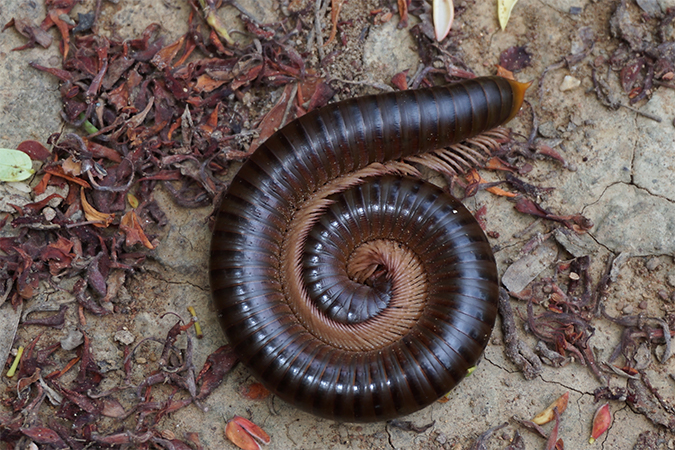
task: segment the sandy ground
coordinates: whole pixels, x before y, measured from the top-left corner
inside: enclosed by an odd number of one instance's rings
[[[528,136],[532,125],[531,107],[537,114],[540,140],[555,148],[567,160],[567,167],[552,159],[535,160],[533,170],[524,177],[527,182],[556,189],[541,197],[542,205],[560,215],[582,213],[595,223],[576,250],[591,257],[594,283],[601,277],[608,257],[622,255],[604,304],[610,316],[667,317],[674,308],[668,299],[675,290],[675,145],[675,90],[661,87],[634,108],[662,117],[660,124],[624,107],[614,111],[600,104],[593,89],[590,62],[611,55],[618,42],[610,35],[609,20],[618,2],[605,0],[520,0],[505,31],[499,29],[494,2],[461,2],[463,11],[452,29],[461,35],[460,56],[479,75],[493,73],[501,52],[514,45],[526,45],[533,63],[516,76],[522,80],[536,80],[527,97],[529,103],[513,124],[516,130]],[[561,368],[544,365],[541,373],[528,381],[505,355],[502,331],[498,324],[481,363],[470,377],[450,394],[448,403],[437,403],[404,419],[418,425],[435,424],[423,433],[408,432],[386,423],[344,424],[309,416],[273,397],[263,401],[248,400],[239,394],[241,387],[253,381],[245,368],[238,366],[205,402],[206,412],[192,405],[162,420],[159,428],[181,436],[186,432],[198,432],[205,449],[234,448],[223,436],[224,422],[236,414],[251,418],[272,436],[271,448],[374,448],[467,449],[483,431],[508,421],[509,425],[496,433],[485,448],[504,449],[518,429],[529,448],[544,448],[545,440],[515,423],[512,416],[529,419],[566,391],[571,397],[558,432],[568,449],[587,449],[592,417],[598,405],[593,394],[602,384],[589,369],[574,361]],[[113,385],[122,378],[120,345],[113,338],[121,329],[131,332],[137,342],[147,336],[164,336],[175,320],[159,316],[171,310],[187,317],[186,306],[195,306],[206,337],[195,341],[195,364],[199,369],[207,355],[225,343],[212,308],[207,273],[210,234],[206,223],[211,209],[184,210],[174,205],[161,190],[155,194],[170,219],[143,270],[128,278],[126,287],[133,303],[133,313],[88,319],[85,332],[91,337],[94,354]],[[55,46],[11,53],[23,40],[11,29],[0,34],[0,146],[12,148],[28,138],[45,142],[48,136],[61,130],[59,89],[54,79],[27,66],[30,60],[54,68],[61,63]],[[610,402],[614,424],[593,446],[608,449],[632,449],[641,433],[651,431],[659,448],[675,448],[675,438],[663,424],[674,423],[673,359],[660,365],[656,352],[648,352],[645,371],[663,398],[646,409],[663,409],[661,425],[656,425],[637,409],[620,400]],[[414,74],[419,62],[409,31],[396,29],[397,18],[388,23],[370,27],[364,46],[350,46],[332,68],[344,76],[349,67],[356,67],[349,79],[388,84],[392,75],[409,68]],[[485,224],[492,237],[501,274],[523,255],[523,246],[538,234],[545,235],[556,225],[536,218],[515,212],[512,203],[482,191],[466,202],[473,212],[486,205]],[[185,32],[188,7],[180,0],[157,2],[122,0],[117,4],[104,2],[102,13],[103,33],[115,28],[122,37],[138,36],[151,22],[159,22],[167,34],[174,38]],[[606,361],[620,340],[621,328],[604,319],[594,320],[595,335],[588,341],[599,363]],[[41,0],[0,5],[0,24],[18,15],[39,22],[45,14]],[[578,51],[584,26],[594,33],[595,47],[584,60],[548,71],[540,92],[537,83],[547,67]],[[571,259],[569,248],[550,238],[551,258],[539,257],[544,266],[540,277],[551,276],[558,262]],[[240,3],[264,21],[281,15],[279,1],[252,0]],[[343,7],[344,20],[357,20],[380,2],[349,2]],[[20,327],[12,344],[12,332],[0,351],[26,344],[41,330],[36,327]],[[511,298],[519,333],[533,348],[537,341],[522,328],[526,304]],[[64,337],[77,321],[74,313],[63,330],[49,330],[43,339],[53,343]],[[619,87],[617,75],[603,67],[599,70],[626,104],[628,100]],[[561,92],[564,77],[570,75],[581,82],[577,88]],[[227,6],[221,12],[226,20],[236,23],[237,11]],[[627,379],[612,375],[609,387],[626,388]],[[46,293],[27,302],[56,302],[55,296]],[[10,328],[13,315],[5,304],[0,315]],[[354,93],[378,91],[355,85]],[[9,387],[15,382],[2,377],[2,385]],[[109,432],[120,425],[110,420]],[[487,172],[484,177],[497,180],[497,175]],[[74,12],[92,7],[87,2]],[[329,21],[324,17],[324,35]],[[2,233],[13,233],[8,225]]]

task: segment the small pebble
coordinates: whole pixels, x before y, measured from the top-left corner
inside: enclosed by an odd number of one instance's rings
[[[622,311],[624,315],[630,315],[634,312],[634,308],[632,305],[628,305],[624,307]]]
[[[560,90],[564,92],[567,91],[574,89],[580,86],[581,82],[580,80],[570,75],[566,75],[563,80],[563,81],[560,86]]]
[[[570,7],[569,13],[571,14],[569,15],[580,15],[582,11],[582,8],[580,7]]]
[[[56,211],[53,208],[49,207],[45,207],[42,211],[42,213],[46,221],[50,222],[54,219],[56,215]]]
[[[646,263],[645,266],[649,271],[653,271],[657,269],[660,265],[660,262],[658,258],[652,257],[654,258],[650,258]]]
[[[643,310],[647,309],[648,305],[647,301],[642,301],[638,304],[638,308]]]
[[[668,283],[671,287],[675,287],[675,271],[672,271],[668,274],[667,279]]]
[[[578,274],[574,272],[570,272],[569,277],[571,280],[578,281],[580,278],[579,274]]]
[[[146,364],[147,362],[146,358],[142,357],[137,357],[136,360],[137,363],[140,364]]]
[[[553,122],[550,121],[542,123],[538,128],[538,131],[540,135],[546,138],[554,138],[558,137],[558,133],[554,126]]]
[[[662,289],[658,291],[658,295],[661,300],[665,301],[669,301],[669,296],[667,291],[663,289]]]
[[[134,335],[130,332],[126,330],[120,330],[115,333],[114,338],[115,341],[119,342],[124,345],[129,345],[133,343],[135,339]]]

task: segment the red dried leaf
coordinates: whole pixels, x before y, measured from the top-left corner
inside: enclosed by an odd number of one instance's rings
[[[227,423],[225,430],[226,437],[236,446],[243,450],[260,450],[260,446],[246,430],[233,419]]]
[[[222,383],[225,375],[231,371],[238,361],[238,359],[233,349],[228,345],[223,345],[206,358],[207,359],[197,378],[197,382],[200,383],[197,399],[205,399],[216,388]]]
[[[117,88],[112,91],[108,92],[108,100],[116,109],[119,113],[123,108],[126,108],[129,104],[129,91],[126,83],[121,83]]]
[[[22,142],[17,146],[17,150],[21,151],[29,155],[30,159],[36,161],[47,161],[51,157],[51,153],[39,142],[34,140],[27,140]]]
[[[392,77],[391,81],[394,86],[400,90],[407,90],[408,87],[407,82],[407,76],[408,70],[406,70],[398,73]]]
[[[546,444],[545,450],[555,450],[558,440],[559,429],[560,423],[560,416],[557,407],[554,407],[552,412],[553,412],[555,420],[555,424],[550,434]]]
[[[592,432],[589,441],[590,444],[593,444],[597,438],[607,431],[611,424],[612,420],[609,404],[605,402],[605,404],[599,407],[595,413],[593,420]]]
[[[62,440],[57,433],[49,428],[43,427],[39,427],[35,426],[35,427],[24,428],[19,431],[25,435],[35,442],[42,444],[49,444],[57,446],[62,449],[65,444]]]
[[[516,72],[530,66],[531,64],[531,55],[529,54],[524,46],[513,46],[503,51],[500,55],[500,66],[512,72]]]
[[[312,96],[307,107],[307,111],[311,111],[318,108],[326,105],[330,99],[334,96],[335,92],[326,82],[322,79],[317,85],[313,95]]]
[[[563,167],[567,167],[568,164],[562,156],[552,148],[544,144],[537,144],[537,153],[550,157],[559,161],[563,163]]]
[[[271,392],[260,383],[259,382],[255,382],[250,384],[240,386],[240,394],[244,397],[251,400],[262,400],[268,398]]]
[[[269,444],[271,440],[268,434],[257,425],[252,422],[251,421],[240,416],[234,416],[227,424],[225,432],[228,439],[240,448],[244,450],[259,450],[260,446],[253,437],[265,445]]]
[[[637,60],[626,66],[622,69],[620,73],[620,77],[621,83],[623,88],[626,93],[631,92],[638,77],[641,71],[644,66],[645,62],[644,58],[638,58]]]
[[[254,437],[262,443],[266,445],[270,443],[271,439],[269,435],[257,425],[249,420],[239,416],[235,416],[231,421],[235,422],[247,431],[250,435]]]
[[[110,397],[102,399],[101,403],[103,404],[101,414],[107,417],[118,418],[122,418],[126,416],[126,412],[120,402],[114,398]]]
[[[280,99],[274,107],[265,115],[260,124],[259,128],[259,136],[253,140],[249,148],[249,153],[252,153],[256,149],[275,132],[285,124],[282,123],[288,102],[292,101],[291,94],[293,86],[289,84],[285,88]]]
[[[163,48],[156,53],[152,59],[151,63],[161,70],[171,66],[171,62],[183,45],[183,44],[187,35],[183,35],[175,42]]]

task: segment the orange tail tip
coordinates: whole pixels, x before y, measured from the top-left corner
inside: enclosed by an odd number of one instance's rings
[[[532,85],[533,81],[525,82],[526,83],[515,81],[516,80],[507,79],[513,90],[514,97],[513,102],[513,108],[511,113],[506,122],[508,122],[514,118],[521,108],[524,98],[526,90]]]

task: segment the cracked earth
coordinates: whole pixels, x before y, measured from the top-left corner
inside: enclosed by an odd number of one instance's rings
[[[675,91],[658,88],[649,101],[635,106],[642,111],[662,118],[660,124],[623,107],[613,112],[600,104],[593,93],[589,67],[586,62],[548,72],[539,97],[535,83],[527,98],[530,103],[513,124],[516,131],[527,137],[532,123],[531,107],[537,112],[540,140],[560,152],[569,166],[548,160],[537,161],[525,181],[556,190],[539,200],[558,215],[582,213],[594,222],[593,228],[574,243],[564,244],[560,236],[551,261],[539,276],[552,276],[557,261],[572,259],[571,253],[592,256],[592,274],[598,279],[609,255],[623,263],[606,299],[607,312],[614,317],[640,312],[649,317],[661,317],[675,307],[658,294],[675,292],[675,170]],[[601,384],[587,368],[574,361],[562,367],[547,366],[532,380],[527,380],[506,357],[499,323],[482,360],[475,372],[448,395],[449,402],[436,404],[406,418],[419,426],[434,422],[430,429],[418,435],[383,423],[362,425],[337,423],[309,416],[272,397],[260,403],[240,397],[239,386],[252,380],[244,367],[237,367],[206,403],[206,412],[191,406],[164,420],[163,427],[176,433],[197,431],[206,449],[234,448],[223,439],[224,421],[237,414],[251,418],[272,436],[271,448],[466,449],[484,431],[516,417],[530,419],[567,390],[570,394],[570,406],[564,414],[559,434],[568,449],[586,449],[595,408],[593,393]],[[181,210],[159,191],[157,197],[170,220],[161,237],[161,245],[151,253],[147,267],[127,280],[125,304],[135,314],[90,319],[87,325],[96,359],[102,363],[111,384],[122,379],[121,354],[113,339],[116,332],[128,329],[136,339],[164,335],[175,320],[162,314],[172,311],[187,317],[186,308],[193,305],[202,322],[205,338],[195,342],[195,365],[200,368],[207,355],[226,342],[213,313],[208,284],[209,209]],[[533,64],[517,76],[522,80],[538,80],[545,68],[569,54],[582,25],[592,28],[598,39],[590,58],[610,55],[612,48],[607,22],[618,2],[606,0],[519,0],[506,31],[500,31],[493,2],[462,2],[466,9],[454,26],[464,34],[461,49],[465,61],[479,75],[491,73],[501,51],[511,46],[528,44]],[[23,43],[11,29],[0,35],[0,107],[0,145],[11,148],[27,138],[45,142],[48,136],[61,129],[58,85],[50,76],[29,69],[29,60],[55,68],[61,63],[55,48],[13,52],[8,50]],[[370,28],[364,48],[350,48],[345,60],[362,62],[359,79],[369,85],[388,84],[393,74],[409,68],[413,74],[419,63],[413,42],[406,30],[398,30],[393,22]],[[512,204],[483,191],[466,202],[472,212],[487,205],[486,228],[499,234],[492,241],[501,274],[522,256],[523,245],[551,231],[550,224],[515,212]],[[125,37],[137,36],[150,22],[160,22],[172,39],[184,32],[188,9],[182,0],[155,2],[122,0],[115,6],[104,2],[103,19]],[[664,428],[620,402],[612,402],[613,426],[594,448],[632,449],[642,431],[663,432]],[[607,320],[598,319],[590,343],[599,363],[606,360],[620,340],[620,330]],[[675,357],[663,366],[655,360],[646,370],[668,404],[675,405],[672,379]],[[0,4],[0,23],[20,14],[39,23],[44,13],[41,0]],[[274,21],[279,1],[251,0],[239,3]],[[488,449],[505,448],[516,427],[513,422],[489,442]],[[348,2],[343,9],[346,15],[366,14],[375,3]],[[518,333],[526,337],[522,319],[526,316],[525,305],[512,300]],[[48,297],[51,310],[73,298],[54,299],[54,295],[37,298],[26,306],[35,309]],[[572,75],[581,80],[581,87],[563,93],[559,88],[565,75]],[[521,428],[528,449],[544,448],[544,440]],[[35,330],[19,330],[16,342],[27,343]],[[0,320],[11,324],[15,314],[4,305]],[[614,376],[610,387],[625,387],[629,381]],[[666,435],[662,448],[675,448],[672,435]],[[68,334],[68,327],[54,332],[54,341]],[[616,75],[609,74],[609,83],[620,93]],[[233,21],[237,14],[225,8],[223,15]],[[570,7],[581,7],[581,14],[570,15]],[[524,341],[533,348],[538,342],[529,336]]]

